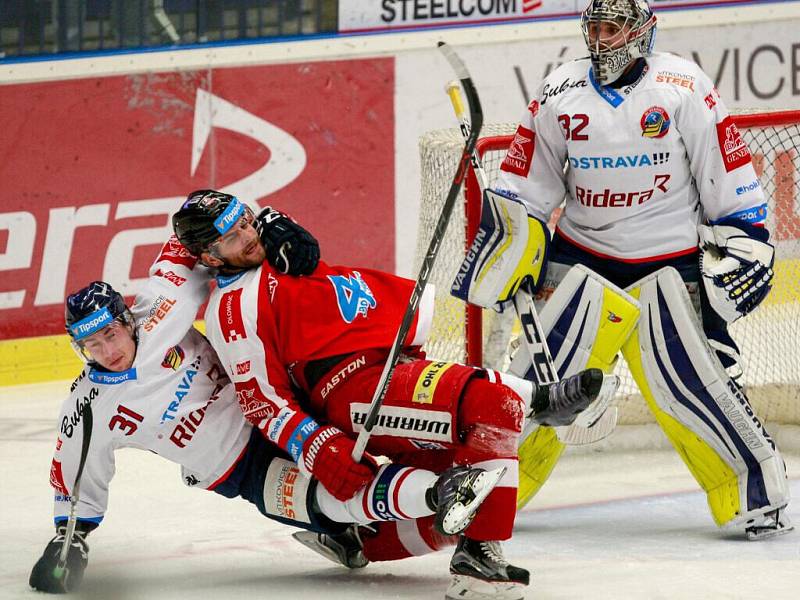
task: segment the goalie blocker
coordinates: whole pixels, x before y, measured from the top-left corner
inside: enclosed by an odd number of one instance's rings
[[[521,286],[527,283],[532,294],[541,286],[550,238],[550,234],[545,223],[528,215],[522,202],[487,188],[484,192],[480,226],[451,288],[451,294],[469,303],[486,308],[492,308],[512,299]]]

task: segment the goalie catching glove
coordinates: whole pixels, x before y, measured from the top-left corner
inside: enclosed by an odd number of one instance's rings
[[[765,238],[763,241],[750,236],[737,226],[717,225],[712,226],[700,225],[698,229],[701,249],[700,266],[704,284],[711,306],[725,321],[730,323],[749,313],[764,300],[770,290],[773,277],[774,247],[766,241],[768,234],[764,229]]]
[[[315,238],[306,230],[285,214],[270,207],[265,207],[256,218],[254,223],[265,249],[269,262],[284,274],[295,275],[309,275],[315,270],[320,258],[319,244]]]
[[[486,308],[496,307],[512,299],[521,286],[530,280],[530,291],[533,295],[543,282],[550,235],[545,223],[528,215],[525,207],[519,200],[505,196],[493,190],[485,190],[480,226],[451,288],[451,294],[467,302]]]
[[[85,538],[88,533],[87,528],[82,528],[84,523],[78,522],[69,547],[64,572],[60,575],[56,571],[67,528],[66,521],[62,521],[56,526],[57,535],[50,540],[43,553],[34,566],[30,575],[29,584],[33,589],[43,592],[57,594],[68,593],[76,590],[80,585],[84,571],[88,563],[88,552],[89,548]]]

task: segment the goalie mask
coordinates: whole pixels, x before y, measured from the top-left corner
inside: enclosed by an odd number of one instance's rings
[[[136,349],[135,322],[132,314],[121,295],[107,283],[102,281],[95,281],[67,297],[65,305],[65,322],[67,331],[70,335],[72,347],[84,362],[96,364],[111,371],[121,371],[127,369],[133,361]]]
[[[615,82],[635,60],[649,55],[652,50],[656,27],[656,18],[650,9],[646,0],[592,0],[581,15],[581,29],[590,54],[594,78],[603,86]]]

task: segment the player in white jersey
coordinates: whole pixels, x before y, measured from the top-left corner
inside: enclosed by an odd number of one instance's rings
[[[87,535],[101,523],[107,508],[109,483],[114,474],[114,450],[127,447],[149,450],[180,465],[185,485],[214,491],[230,498],[239,496],[253,503],[263,515],[284,523],[328,535],[342,534],[349,523],[418,518],[434,515],[439,531],[462,530],[503,473],[469,468],[447,471],[438,476],[430,471],[393,464],[367,471],[366,485],[349,501],[341,502],[299,471],[289,456],[265,440],[241,414],[234,389],[210,344],[191,324],[208,293],[209,274],[173,237],[164,247],[132,309],[127,307],[121,295],[105,282],[94,282],[66,299],[66,323],[74,347],[88,364],[73,384],[59,416],[59,432],[49,480],[55,491],[55,523],[57,532],[32,570],[29,585],[45,592],[73,591],[79,584],[88,561]],[[262,236],[280,245],[292,238],[279,254],[267,243],[273,263],[286,272],[301,273],[317,265],[316,241],[281,214],[273,211],[262,222]],[[70,542],[66,574],[54,572],[63,543],[84,440],[89,439],[75,510],[78,524]],[[86,408],[91,407],[92,427],[84,432]],[[378,502],[383,511],[367,510]]]
[[[744,530],[753,540],[790,530],[784,511],[789,498],[784,465],[775,445],[752,412],[743,390],[737,383],[739,350],[727,330],[727,323],[749,313],[766,297],[771,285],[774,252],[765,224],[767,205],[747,147],[712,82],[696,63],[671,54],[652,52],[656,18],[645,0],[593,0],[582,13],[581,26],[590,56],[565,64],[546,77],[525,112],[495,181],[486,195],[480,232],[453,288],[453,294],[487,307],[508,301],[529,280],[541,298],[552,297],[541,314],[553,354],[562,376],[589,365],[611,368],[620,347],[655,417],[706,493],[715,523]],[[600,310],[594,323],[587,321],[591,281],[597,290],[610,291],[638,313],[638,325],[628,339],[602,339],[603,324],[622,319],[612,310]],[[519,488],[531,497],[545,480],[563,447],[543,429],[528,441],[533,452],[551,458]],[[546,224],[565,199],[551,244]],[[533,374],[521,353],[511,371]],[[520,233],[519,253],[509,252],[511,231]],[[572,340],[584,338],[585,353],[573,352]],[[520,223],[508,217],[522,204]],[[605,298],[597,294],[593,306],[604,306]]]

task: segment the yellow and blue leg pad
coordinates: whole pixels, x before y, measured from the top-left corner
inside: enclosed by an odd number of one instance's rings
[[[613,370],[618,352],[636,327],[639,316],[639,303],[624,291],[584,266],[577,265],[570,268],[551,262],[547,278],[560,270],[564,273],[540,315],[541,320],[559,377],[571,376],[587,368],[597,367],[609,373]],[[521,509],[536,493],[548,478],[565,447],[551,428],[527,423],[520,438],[519,454],[520,476],[517,504]],[[512,374],[536,381],[528,353],[521,349],[515,356],[510,369]]]
[[[641,313],[638,329],[624,344],[622,351],[641,392],[659,424],[706,494],[712,515],[717,525],[736,526],[771,509],[782,507],[788,502],[789,493],[784,463],[774,443],[752,410],[744,394],[726,373],[707,341],[682,279],[675,269],[667,267],[642,279],[626,290],[640,301]]]

